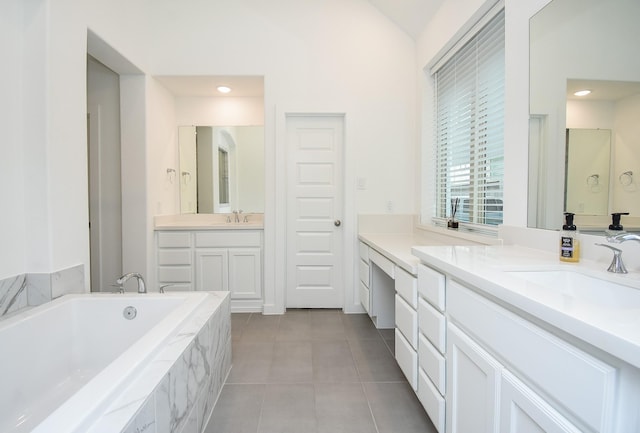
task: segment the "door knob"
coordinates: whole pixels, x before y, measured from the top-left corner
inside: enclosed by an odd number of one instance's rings
[[[338,227],[341,225],[341,221],[338,219],[339,220],[335,220],[334,223],[335,226]]]

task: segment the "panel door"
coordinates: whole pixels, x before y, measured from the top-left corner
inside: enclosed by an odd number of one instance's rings
[[[228,281],[228,253],[227,249],[214,248],[206,249],[196,250],[195,257],[196,260],[195,267],[196,282],[195,289],[205,291],[227,291],[229,286]]]
[[[343,205],[342,160],[344,141],[344,117],[329,115],[288,115],[286,121],[286,133],[288,158],[287,177],[287,260],[286,307],[334,308],[343,306],[342,267],[342,235],[341,224]]]
[[[229,270],[229,288],[232,299],[257,299],[261,298],[261,252],[260,248],[237,248],[228,250]]]
[[[446,394],[447,406],[447,433],[498,433],[498,401],[501,366],[488,354],[453,324],[449,324],[447,336],[447,390]]]
[[[577,433],[582,431],[569,422],[538,395],[510,373],[504,372],[502,376],[501,392],[500,427],[500,432],[505,433]]]

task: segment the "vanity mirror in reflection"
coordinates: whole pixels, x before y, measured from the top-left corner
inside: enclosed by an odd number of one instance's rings
[[[180,191],[181,213],[230,213],[234,210],[242,210],[246,213],[264,213],[264,126],[180,126],[179,131],[180,175]]]
[[[629,211],[629,225],[637,226],[640,219],[640,191],[636,176],[630,183],[624,175],[625,185],[619,179],[624,172],[640,173],[640,125],[637,121],[640,115],[640,57],[630,54],[637,51],[637,42],[640,38],[640,27],[636,24],[640,16],[640,3],[636,0],[553,0],[530,20],[530,118],[528,226],[556,230],[561,227],[563,211],[569,211],[577,213],[576,224],[582,228],[588,226],[605,230],[610,222],[609,212]],[[596,172],[583,173],[587,176],[598,175],[598,185],[603,184],[603,193],[585,195],[572,202],[572,192],[562,187],[570,184],[569,164],[571,156],[567,154],[567,129],[611,130],[609,176]],[[575,180],[583,188],[593,186],[596,176]],[[606,211],[602,213],[605,183],[609,183]],[[590,94],[580,97],[573,95],[578,90],[591,90]],[[585,211],[580,211],[581,203]]]

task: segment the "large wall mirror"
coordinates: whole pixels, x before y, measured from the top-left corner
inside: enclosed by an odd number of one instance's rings
[[[246,213],[263,213],[265,197],[264,184],[265,169],[264,128],[264,76],[156,76],[155,78],[174,95],[175,115],[177,126],[177,153],[179,158],[180,208],[181,213],[228,213],[234,210],[241,210]]]
[[[208,126],[179,126],[180,178],[180,197],[181,213],[229,213],[235,210],[251,213],[264,213],[264,126]]]
[[[629,212],[629,226],[639,226],[640,216],[640,91],[640,57],[636,55],[640,32],[640,2],[633,0],[553,0],[530,20],[530,117],[528,227],[560,229],[564,211],[577,213],[577,225],[586,228],[606,228],[612,212]],[[591,92],[582,96],[574,94],[583,89]]]

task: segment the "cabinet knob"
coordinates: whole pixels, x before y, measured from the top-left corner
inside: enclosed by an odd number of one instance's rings
[[[338,219],[334,221],[334,225],[337,227],[341,226],[341,221]]]

